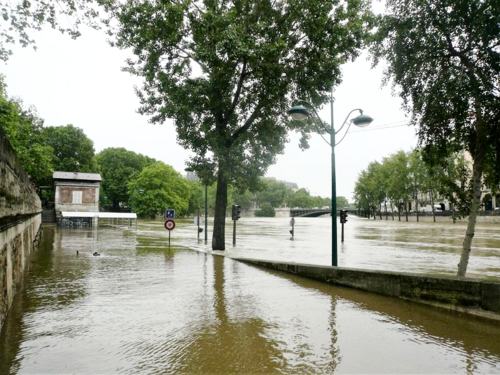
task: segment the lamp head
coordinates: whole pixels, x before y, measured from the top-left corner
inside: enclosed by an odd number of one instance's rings
[[[294,106],[287,112],[292,116],[293,120],[303,121],[309,117],[310,115],[308,111],[303,105],[299,104]]]
[[[365,127],[369,125],[374,119],[371,117],[367,115],[364,115],[361,111],[361,114],[354,118],[352,121],[356,126],[361,127]]]

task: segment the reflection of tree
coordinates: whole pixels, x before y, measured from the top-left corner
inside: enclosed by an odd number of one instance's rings
[[[377,316],[383,316],[389,325],[399,325],[404,326],[404,331],[416,341],[427,343],[435,342],[437,345],[451,347],[463,352],[468,373],[476,373],[478,363],[484,358],[491,358],[496,362],[500,356],[500,348],[498,344],[498,334],[499,330],[497,326],[487,321],[472,319],[450,312],[422,305],[409,301],[404,301],[371,293],[343,287],[336,287],[329,284],[291,275],[284,275],[282,272],[267,270],[265,271],[291,280],[303,288],[310,288],[332,297],[332,306],[330,324],[332,335],[332,342],[331,351],[333,359],[338,359],[336,366],[340,364],[341,359],[337,342],[338,334],[335,327],[339,325],[336,312],[338,303],[343,301],[355,304],[354,310],[361,310],[371,312]]]
[[[326,367],[327,372],[333,374],[340,363],[342,358],[340,355],[340,348],[337,344],[338,333],[337,330],[337,318],[336,314],[337,304],[338,297],[335,295],[331,295],[331,307],[329,325],[330,325],[331,341],[331,347],[330,351],[332,360],[328,365],[327,369]]]
[[[213,256],[214,266],[214,293],[212,302],[215,315],[210,324],[201,327],[196,341],[187,349],[188,353],[182,357],[186,358],[182,371],[190,373],[263,373],[276,372],[280,366],[277,360],[281,356],[276,343],[269,341],[265,336],[265,323],[259,319],[244,319],[244,321],[233,320],[228,314],[226,291],[227,285],[224,274],[225,257]]]

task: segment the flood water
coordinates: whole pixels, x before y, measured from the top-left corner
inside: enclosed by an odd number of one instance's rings
[[[338,265],[343,267],[404,272],[422,273],[434,275],[456,275],[467,222],[412,222],[385,220],[368,220],[350,215],[344,229],[344,243],[341,242],[341,227],[338,223]],[[322,217],[318,218],[296,218],[294,238],[290,234],[290,218],[242,218],[237,223],[237,232],[236,247],[232,246],[232,222],[228,221],[226,229],[226,255],[238,258],[251,258],[323,265],[332,265],[331,244],[331,218]],[[473,241],[473,246],[467,272],[468,277],[500,280],[500,223],[478,223]],[[196,248],[202,251],[211,251],[211,229],[209,225],[208,245],[203,241],[193,244],[193,239],[196,239],[196,228],[192,223],[188,223],[172,233],[172,240],[179,244]],[[149,223],[151,229],[162,227],[162,222]],[[157,234],[167,236],[164,231]]]
[[[203,241],[197,242],[195,227],[187,221],[179,221],[168,246],[168,236],[160,221],[140,222],[138,230],[122,228],[76,229],[45,228],[40,250],[32,256],[29,272],[2,328],[0,339],[0,374],[260,374],[275,373],[298,374],[352,373],[500,373],[500,325],[374,294],[329,285],[248,265],[229,258],[211,254]],[[430,223],[385,223],[349,218],[345,244],[339,247],[339,264],[351,267],[452,274],[461,242],[462,231],[457,227],[442,225],[440,229]],[[243,219],[238,222],[237,247],[232,247],[232,232],[228,226],[227,255],[319,264],[330,264],[329,219],[297,219],[296,234],[292,241],[287,219]],[[478,250],[471,257],[472,272],[491,278],[498,278],[498,230],[486,226],[478,231]],[[438,237],[433,246],[428,239]],[[97,250],[101,256],[91,256]]]

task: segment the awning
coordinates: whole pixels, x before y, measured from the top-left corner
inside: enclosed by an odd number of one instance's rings
[[[61,213],[62,217],[67,218],[73,217],[74,218],[95,218],[116,219],[137,219],[137,213],[124,213],[102,212],[74,212],[62,211]]]

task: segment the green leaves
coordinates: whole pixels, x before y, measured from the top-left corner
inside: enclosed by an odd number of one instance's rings
[[[120,207],[120,203],[127,204],[129,200],[128,184],[139,175],[143,168],[155,162],[155,160],[141,154],[137,154],[123,148],[107,148],[96,155],[96,161],[99,167],[102,178],[102,185],[103,191],[108,201],[111,201],[111,206],[106,208],[118,211]]]
[[[39,118],[35,108],[24,109],[22,101],[8,98],[6,92],[6,88],[2,76],[0,76],[0,126],[2,126],[24,169],[38,185],[45,185],[51,182],[53,167],[53,148],[48,144],[46,136],[43,131],[43,120]]]
[[[70,124],[71,125],[52,127],[45,127],[43,131],[47,139],[47,143],[54,149],[53,163],[55,171],[76,172],[97,172],[97,166],[94,160],[94,142],[87,137],[83,130]]]
[[[140,215],[145,215],[154,216],[162,213],[166,208],[175,209],[178,215],[186,214],[189,206],[190,188],[186,180],[177,172],[172,167],[161,162],[156,162],[144,168],[137,178],[129,183],[129,188],[130,200],[134,211]]]
[[[288,130],[301,130],[298,124],[289,122],[286,112],[295,97],[313,98],[315,105],[325,101],[333,85],[340,82],[340,65],[358,54],[366,33],[367,24],[365,20],[368,4],[363,1],[354,2],[346,9],[332,1],[311,1],[295,0],[284,3],[264,1],[195,2],[191,1],[154,3],[134,1],[115,4],[111,12],[120,23],[115,35],[115,43],[121,48],[132,48],[136,57],[128,62],[128,70],[132,73],[144,77],[144,85],[138,92],[142,106],[139,112],[153,116],[150,121],[162,124],[168,117],[175,120],[180,144],[194,151],[196,155],[190,162],[191,167],[201,174],[209,165],[213,176],[223,166],[229,182],[233,182],[242,188],[257,185],[258,178],[283,150]]]
[[[110,2],[107,0],[87,0],[79,1],[67,0],[57,1],[53,0],[32,2],[25,0],[12,2],[5,0],[0,0],[0,11],[3,21],[0,25],[0,60],[7,61],[12,53],[12,51],[8,49],[8,45],[18,43],[24,47],[31,45],[36,49],[35,42],[32,36],[32,32],[41,30],[43,25],[47,24],[63,33],[66,33],[74,39],[80,35],[78,28],[80,24],[84,23],[94,28],[99,28],[98,18],[99,14],[96,8],[95,4],[103,5]]]

